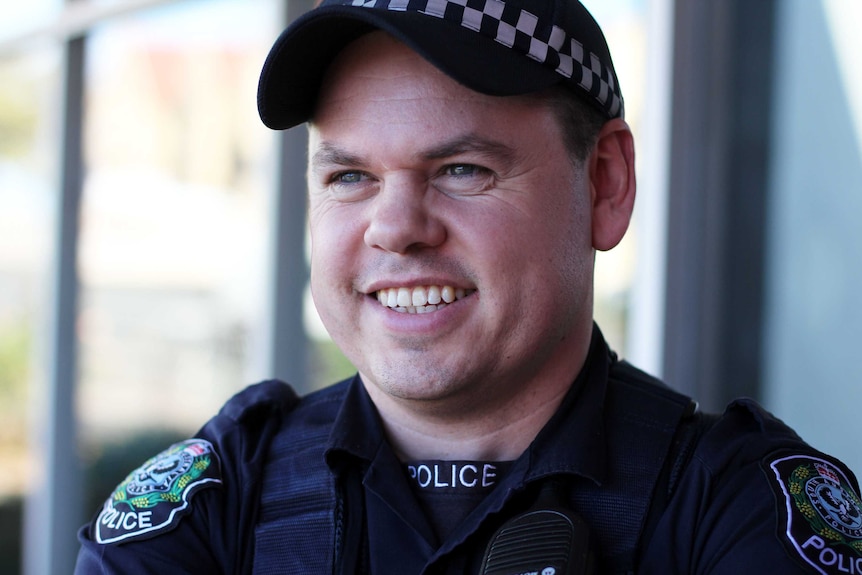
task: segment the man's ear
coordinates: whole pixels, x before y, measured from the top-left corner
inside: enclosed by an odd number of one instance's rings
[[[634,205],[636,185],[634,166],[634,144],[631,130],[623,119],[612,119],[602,127],[588,162],[592,208],[592,242],[595,249],[603,251],[611,249],[619,243],[628,228]]]

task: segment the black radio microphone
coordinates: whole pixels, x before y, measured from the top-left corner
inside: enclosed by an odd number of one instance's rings
[[[525,512],[509,520],[497,530],[487,547],[480,571],[480,575],[590,575],[594,573],[594,556],[591,550],[591,534],[585,521],[578,514],[562,505],[561,483],[551,478],[545,482],[534,505]]]

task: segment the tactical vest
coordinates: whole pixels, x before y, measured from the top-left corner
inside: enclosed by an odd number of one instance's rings
[[[609,480],[598,486],[589,482],[580,483],[571,493],[571,506],[585,518],[602,547],[603,562],[616,574],[634,573],[639,551],[644,548],[704,426],[694,414],[697,407],[691,399],[674,391],[624,362],[617,362],[611,367],[605,403],[606,428],[609,434],[608,447]],[[259,506],[253,537],[254,574],[295,573],[353,575],[353,565],[343,565],[342,556],[355,557],[362,551],[356,548],[362,544],[353,534],[363,532],[355,517],[346,517],[344,501],[346,485],[336,485],[336,478],[324,461],[324,454],[332,424],[341,405],[346,386],[338,385],[298,400],[294,394],[286,394],[281,382],[266,382],[286,415],[280,433],[288,429],[291,442],[281,441],[271,447],[260,487]],[[247,419],[247,414],[235,412],[237,419]]]

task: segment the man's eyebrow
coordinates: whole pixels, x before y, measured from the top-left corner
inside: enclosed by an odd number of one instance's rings
[[[362,167],[366,164],[363,159],[358,156],[327,142],[323,142],[311,158],[311,165],[313,169],[319,166],[327,166],[338,165]]]
[[[478,136],[474,134],[467,134],[440,143],[418,153],[418,158],[425,160],[440,160],[466,153],[474,153],[484,156],[498,158],[504,161],[512,161],[517,153],[513,148],[503,143]],[[322,142],[311,158],[312,169],[325,166],[348,166],[360,168],[366,165],[366,161],[360,156],[350,152],[330,142]]]
[[[514,159],[515,149],[501,142],[487,139],[474,134],[466,134],[433,147],[421,153],[421,158],[432,160],[443,159],[465,153],[471,153],[508,160]]]

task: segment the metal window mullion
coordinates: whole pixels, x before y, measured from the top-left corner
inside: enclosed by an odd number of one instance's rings
[[[307,140],[307,130],[301,126],[279,133],[278,142],[277,189],[275,193],[272,226],[270,301],[271,327],[269,337],[269,370],[272,376],[285,380],[301,391],[308,390],[308,357],[309,347],[303,321],[304,296],[308,275],[305,251],[306,193],[305,171]],[[312,7],[313,0],[285,0],[285,21],[289,22]]]
[[[775,2],[736,0],[709,3],[695,0],[675,0],[673,107],[670,156],[667,287],[666,327],[664,376],[669,383],[696,397],[707,410],[720,411],[735,396],[759,397],[762,350],[764,239],[767,217],[765,206],[770,149],[773,59],[772,48]]]
[[[27,575],[57,575],[70,573],[73,569],[77,548],[75,533],[83,518],[83,487],[81,466],[78,456],[75,409],[75,388],[77,381],[77,350],[76,325],[79,285],[77,268],[80,210],[83,180],[82,144],[84,81],[85,37],[68,39],[65,48],[65,79],[63,87],[64,107],[63,113],[60,191],[55,227],[55,247],[52,274],[51,310],[49,320],[47,361],[48,373],[44,407],[38,416],[36,438],[44,472],[41,488],[29,494],[25,520],[23,572]]]

